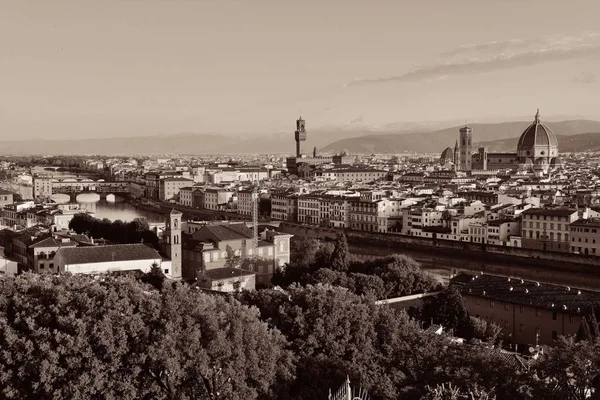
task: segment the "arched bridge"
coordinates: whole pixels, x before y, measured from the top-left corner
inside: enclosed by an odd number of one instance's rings
[[[138,195],[140,191],[143,193],[143,187],[140,185],[135,183],[122,181],[116,182],[107,182],[102,180],[96,181],[86,178],[77,179],[75,178],[67,178],[63,179],[52,179],[52,194],[62,194],[75,195],[83,193],[96,193],[101,195],[114,194],[125,194]]]

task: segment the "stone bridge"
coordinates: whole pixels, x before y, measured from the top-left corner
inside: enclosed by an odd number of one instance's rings
[[[103,197],[109,194],[137,195],[141,190],[143,194],[143,188],[138,184],[123,181],[121,182],[108,182],[101,180],[95,181],[88,178],[67,178],[63,179],[52,179],[52,194],[66,194],[72,196],[76,196],[83,193],[96,193]]]

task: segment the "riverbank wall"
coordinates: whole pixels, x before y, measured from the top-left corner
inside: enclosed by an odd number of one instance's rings
[[[335,240],[340,234],[345,233],[349,243],[355,246],[361,245],[396,249],[400,251],[408,250],[432,253],[438,255],[458,256],[479,261],[505,264],[509,266],[513,263],[524,264],[562,271],[587,272],[600,275],[600,258],[592,256],[574,254],[543,251],[513,247],[507,247],[446,240],[425,238],[396,234],[389,234],[318,227],[282,222],[278,230],[298,236],[326,240]]]

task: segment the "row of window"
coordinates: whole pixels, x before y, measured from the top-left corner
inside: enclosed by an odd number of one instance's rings
[[[582,232],[589,233],[591,230],[591,233],[597,233],[597,229],[583,228],[575,227],[571,227],[571,232]]]
[[[530,215],[525,215],[525,219],[545,220],[555,221],[566,221],[567,219],[567,217],[552,216],[548,216],[544,215],[542,219],[541,217],[543,216],[538,215],[534,215],[528,216]]]
[[[511,303],[505,302],[501,304],[505,305],[504,306],[504,310],[506,311],[510,311],[511,305]],[[488,299],[488,303],[490,308],[495,308],[495,301],[491,299]],[[553,320],[557,320],[558,314],[559,313],[555,310],[552,311],[552,316]],[[537,308],[535,308],[535,315],[536,317],[540,317],[541,313],[541,309]],[[524,305],[519,305],[519,312],[520,314],[524,314]],[[571,315],[570,317],[569,315],[569,320],[570,324],[575,322],[575,317]],[[480,306],[480,300],[477,296],[476,300],[476,304]]]
[[[541,223],[536,221],[535,226],[536,229],[540,229],[540,226],[545,230],[548,229],[548,223],[542,223],[542,225],[539,224]],[[550,230],[554,230],[554,223],[549,223],[549,228]],[[562,230],[562,224],[558,223],[557,226],[556,230]],[[530,228],[534,228],[534,222],[530,221],[529,226]],[[525,222],[523,227],[527,227],[527,222]]]

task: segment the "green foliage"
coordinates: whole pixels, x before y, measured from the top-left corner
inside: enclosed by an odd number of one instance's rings
[[[333,253],[331,254],[331,258],[330,262],[331,266],[330,268],[335,271],[344,272],[348,270],[350,262],[350,254],[346,236],[345,234],[341,234],[337,239]]]
[[[165,288],[162,293],[145,291],[143,286],[131,279],[109,277],[99,280],[81,276],[44,276],[27,275],[17,278],[0,279],[0,397],[4,399],[217,399],[265,399],[278,397],[273,392],[279,383],[289,381],[293,375],[292,358],[281,335],[259,321],[257,311],[241,305],[234,300],[204,294],[194,289],[178,285],[174,288]]]
[[[402,255],[396,255],[380,258],[370,261],[352,261],[345,236],[342,235],[333,250],[328,245],[313,239],[300,239],[292,240],[292,250],[290,263],[284,270],[277,273],[273,278],[273,284],[285,287],[293,284],[308,285],[327,284],[344,287],[356,294],[362,295],[373,296],[378,299],[384,299],[437,290],[440,286],[433,276],[421,269],[418,263],[409,257]]]
[[[574,400],[597,399],[600,392],[600,345],[586,340],[577,342],[574,338],[560,337],[556,347],[549,349],[545,349],[545,354],[540,357],[534,365],[532,372],[538,379],[534,381],[534,390],[539,398],[551,400]]]
[[[437,296],[428,298],[423,307],[421,317],[424,322],[429,323],[431,322],[442,325],[447,330],[452,330],[455,335],[465,338],[470,338],[472,334],[471,322],[461,294],[456,287],[450,286]]]
[[[351,381],[367,389],[374,400],[385,399],[417,399],[427,395],[427,387],[450,382],[462,391],[480,388],[488,393],[496,393],[499,398],[528,399],[528,381],[495,349],[477,345],[461,345],[449,343],[446,337],[425,332],[403,312],[399,312],[389,307],[375,305],[373,301],[354,294],[342,288],[321,285],[304,287],[292,286],[286,294],[272,290],[239,294],[242,303],[258,307],[261,312],[261,318],[280,331],[288,338],[289,348],[297,357],[297,376],[286,393],[296,400],[327,398],[327,388],[337,388],[348,373]]]
[[[502,331],[501,327],[491,322],[487,322],[486,320],[479,318],[471,316],[470,318],[470,322],[472,337],[489,343],[496,344],[501,336]]]
[[[160,265],[155,262],[151,266],[150,271],[142,276],[141,281],[151,285],[158,290],[162,290],[164,282],[166,278],[164,274]]]
[[[118,243],[128,244],[129,243],[145,243],[154,247],[155,249],[160,250],[159,240],[155,233],[149,230],[149,223],[144,219],[137,218],[128,223],[118,220],[112,222],[107,219],[97,219],[86,213],[78,213],[72,219],[69,224],[69,228],[80,234],[88,234],[94,238],[103,238]]]
[[[236,255],[234,250],[230,247],[232,246],[227,245],[226,248],[226,258],[225,267],[235,268],[236,267],[240,266],[241,258],[241,257]]]

